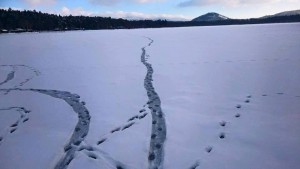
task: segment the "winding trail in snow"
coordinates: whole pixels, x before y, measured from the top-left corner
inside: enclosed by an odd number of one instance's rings
[[[56,169],[66,169],[71,162],[74,158],[76,153],[80,151],[85,151],[84,154],[93,159],[102,159],[108,163],[111,166],[115,165],[120,168],[120,166],[127,166],[119,161],[113,159],[109,154],[101,150],[89,145],[85,143],[85,139],[88,134],[91,116],[90,117],[89,112],[85,106],[85,102],[80,101],[80,96],[76,94],[73,94],[67,91],[50,90],[38,89],[23,89],[18,87],[21,87],[36,76],[38,76],[42,73],[36,69],[32,67],[25,65],[0,65],[0,67],[11,67],[12,71],[8,74],[6,80],[0,83],[1,85],[6,83],[14,79],[16,72],[17,74],[20,70],[17,68],[22,67],[31,70],[33,74],[28,78],[23,81],[15,83],[12,88],[4,89],[0,89],[0,93],[6,95],[13,91],[26,92],[35,92],[53,97],[59,99],[64,100],[69,105],[73,108],[74,112],[78,114],[78,121],[73,132],[71,137],[67,143],[64,148],[64,152],[53,168]],[[4,138],[7,134],[12,133],[17,129],[20,123],[24,123],[29,120],[28,113],[30,113],[30,110],[28,110],[23,107],[9,107],[5,108],[0,108],[0,111],[7,111],[15,109],[21,113],[21,117],[15,123],[10,126],[5,135],[0,135],[0,145]],[[147,115],[140,115],[139,119],[143,118]],[[124,128],[127,126],[125,124]]]
[[[147,73],[145,78],[144,81],[144,86],[147,92],[148,100],[147,104],[148,104],[149,109],[151,110],[152,120],[152,128],[151,135],[149,152],[148,159],[149,165],[148,169],[161,169],[163,168],[164,156],[164,143],[166,139],[166,131],[167,133],[166,127],[165,116],[161,108],[161,102],[160,98],[158,94],[153,86],[153,80],[152,76],[154,71],[151,64],[147,62],[147,59],[145,58],[150,56],[146,54],[146,48],[151,46],[154,41],[150,38],[146,38],[151,42],[148,45],[142,48],[141,62],[144,64],[147,69]]]
[[[55,166],[54,169],[66,169],[70,163],[74,158],[75,153],[78,151],[80,145],[84,140],[88,133],[91,116],[90,117],[89,112],[85,106],[85,102],[80,102],[80,96],[66,91],[49,90],[37,89],[27,89],[13,88],[11,89],[0,89],[0,92],[17,91],[28,91],[35,92],[47,95],[56,98],[64,100],[69,105],[73,108],[74,112],[78,114],[78,121],[72,135],[64,149],[64,153],[63,155]]]

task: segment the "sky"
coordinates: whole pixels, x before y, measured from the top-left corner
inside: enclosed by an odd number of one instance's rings
[[[129,19],[156,19],[179,20],[189,20],[209,12],[216,12],[231,18],[235,18],[237,19],[259,17],[284,11],[300,9],[300,0],[0,0],[0,7],[5,9],[9,8],[21,10],[32,10],[34,9],[38,11],[63,15],[75,15],[98,16]]]

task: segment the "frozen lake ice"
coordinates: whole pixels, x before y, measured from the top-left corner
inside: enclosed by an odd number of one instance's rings
[[[226,169],[258,169],[265,168],[280,169],[284,168],[295,169],[299,168],[300,144],[300,39],[299,24],[267,24],[259,25],[175,28],[123,30],[111,30],[9,34],[0,34],[0,169],[24,169],[58,168],[79,169],[83,168],[96,169],[140,169],[144,168],[155,169]]]

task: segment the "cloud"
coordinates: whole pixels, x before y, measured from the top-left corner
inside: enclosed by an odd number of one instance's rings
[[[79,8],[70,9],[66,7],[63,7],[60,12],[57,13],[64,16],[72,15],[75,16],[92,16],[93,14],[92,12],[86,11],[83,9],[79,7]]]
[[[107,12],[100,15],[100,16],[116,18],[121,18],[131,20],[141,20],[148,19],[153,20],[164,19],[172,21],[184,21],[189,20],[191,19],[187,17],[182,15],[178,15],[164,14],[147,14],[139,12],[130,12],[119,11],[115,12]]]
[[[187,0],[189,1],[182,2],[177,5],[180,7],[198,6],[219,5],[230,6],[236,6],[252,4],[272,3],[274,3],[279,2],[284,0]],[[294,1],[296,0],[292,0]]]
[[[56,3],[56,0],[20,0],[31,6],[46,5],[52,5]]]
[[[87,11],[82,8],[76,8],[70,9],[66,7],[63,7],[60,11],[56,12],[51,12],[49,13],[59,14],[65,16],[69,15],[78,16],[82,15],[85,16],[99,16],[104,17],[121,18],[131,20],[140,20],[149,19],[153,20],[164,19],[174,21],[183,21],[190,20],[191,18],[181,15],[161,14],[147,14],[139,12],[127,12],[123,11],[109,12],[104,12],[102,13]]]
[[[94,4],[101,5],[110,6],[118,3],[122,1],[123,0],[89,0],[90,2]]]
[[[109,6],[117,4],[123,2],[130,2],[142,4],[144,3],[159,2],[166,1],[164,0],[89,0],[90,2],[94,4],[101,5]]]

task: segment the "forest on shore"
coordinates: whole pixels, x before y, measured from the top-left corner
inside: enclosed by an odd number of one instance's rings
[[[137,20],[115,19],[110,17],[90,16],[64,16],[39,12],[35,10],[32,11],[28,10],[21,11],[17,10],[13,10],[9,8],[10,9],[0,9],[0,33],[19,32],[44,31],[56,31],[79,30],[88,30],[111,29],[124,29],[147,28],[177,27],[200,26],[229,25],[254,24],[277,23],[300,22],[300,15],[286,16],[276,16],[264,18],[240,19],[231,19],[216,21],[204,21],[200,22],[194,21],[178,21],[156,20]]]

